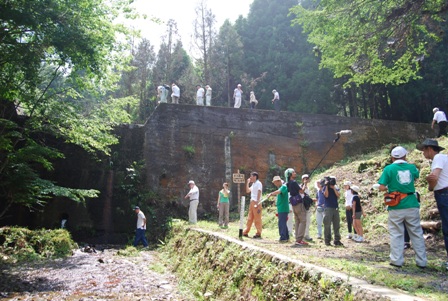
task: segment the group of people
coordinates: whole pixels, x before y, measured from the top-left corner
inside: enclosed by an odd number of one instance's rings
[[[392,164],[385,167],[378,181],[372,188],[391,194],[398,198],[398,203],[387,206],[388,214],[388,228],[390,239],[390,266],[401,267],[404,263],[404,250],[409,244],[405,237],[407,233],[415,253],[416,265],[421,268],[425,268],[427,264],[425,244],[422,228],[420,224],[420,208],[419,195],[416,191],[414,183],[419,177],[419,171],[415,165],[406,161],[407,151],[403,146],[396,146],[390,153]],[[309,175],[303,174],[301,183],[296,182],[297,174],[293,168],[288,168],[284,173],[284,180],[278,175],[273,177],[272,182],[277,189],[267,195],[267,199],[275,195],[278,218],[279,242],[289,242],[293,231],[295,244],[301,246],[306,246],[311,239],[309,235],[309,226],[312,212],[306,202],[310,195],[310,191],[308,187]],[[343,246],[341,240],[339,206],[340,190],[336,184],[336,177],[326,177],[315,182],[316,198],[312,200],[316,205],[317,239],[324,239],[325,245],[331,246],[332,238],[334,246]],[[446,268],[448,270],[448,156],[439,152],[445,148],[438,145],[438,141],[434,139],[427,139],[416,147],[421,151],[426,159],[432,160],[430,173],[426,178],[429,190],[433,192],[442,222],[442,229],[447,257]],[[359,194],[360,188],[349,181],[343,183],[348,236],[356,242],[364,242],[363,229],[361,219],[365,215]],[[257,231],[253,238],[262,238],[262,197],[263,187],[257,172],[251,172],[246,184],[246,193],[251,194],[246,226],[243,232],[243,236],[248,237],[253,223]],[[223,187],[218,193],[217,206],[219,213],[219,226],[227,229],[229,221],[229,196],[230,192],[228,183],[223,183]],[[197,209],[199,201],[199,189],[191,179],[188,184],[190,188],[189,192],[185,195],[185,199],[189,199],[189,222],[193,224],[197,223]],[[134,207],[137,214],[137,230],[134,243],[135,247],[141,241],[146,248],[148,244],[144,233],[146,229],[146,219],[139,207]],[[294,231],[288,227],[288,215],[294,215]]]
[[[173,104],[178,104],[180,96],[180,88],[174,83],[172,83],[171,88],[167,85],[159,85],[157,88],[157,93],[158,103],[168,103],[168,98],[169,90],[172,89],[171,98]],[[202,85],[196,85],[196,105],[201,106],[211,106],[212,98],[212,88],[207,84],[203,89]],[[243,92],[241,84],[238,84],[234,91],[233,96],[234,104],[234,108],[240,108],[242,103]],[[280,97],[278,92],[274,89],[272,92],[274,95],[272,102],[276,111],[280,111]],[[254,91],[251,91],[249,99],[250,105],[250,109],[255,109],[256,105],[258,104],[258,100],[256,99]]]

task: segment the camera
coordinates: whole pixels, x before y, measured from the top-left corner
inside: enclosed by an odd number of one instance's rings
[[[336,179],[334,177],[326,176],[328,177],[324,177],[325,181],[325,185],[328,186],[332,186],[336,185]]]

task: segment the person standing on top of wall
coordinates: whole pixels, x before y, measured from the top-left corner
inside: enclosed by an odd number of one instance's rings
[[[278,91],[274,89],[273,91],[272,89],[272,93],[274,94],[273,100],[272,98],[272,104],[273,102],[274,106],[275,111],[280,111],[280,99]]]
[[[205,89],[206,106],[211,106],[212,93],[212,89],[208,84],[207,86],[206,84]]]
[[[179,103],[180,93],[180,88],[174,83],[172,83],[172,92],[171,96],[172,98],[172,102],[173,104],[177,104]]]
[[[197,99],[196,104],[200,106],[204,106],[204,96],[205,92],[201,85],[197,85],[197,93],[196,95]]]
[[[431,127],[433,130],[434,128],[435,123],[437,123],[439,128],[438,132],[437,137],[440,137],[447,134],[447,129],[446,131],[447,125],[447,120],[445,112],[439,110],[439,108],[435,107],[433,110],[434,115]]]
[[[234,108],[240,108],[241,106],[242,95],[243,93],[241,84],[238,84],[234,91],[233,97],[234,101]]]
[[[250,107],[251,109],[255,109],[255,108],[258,103],[258,101],[255,96],[254,91],[251,91],[250,94]]]

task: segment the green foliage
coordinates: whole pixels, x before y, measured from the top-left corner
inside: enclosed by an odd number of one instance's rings
[[[127,246],[125,247],[127,248],[118,250],[117,255],[120,256],[129,257],[133,257],[138,255],[139,251],[136,247],[132,246]]]
[[[174,228],[174,235],[163,249],[166,259],[176,272],[189,286],[190,291],[201,300],[204,296],[212,294],[215,298],[229,300],[240,298],[247,300],[255,298],[259,300],[291,300],[305,297],[311,300],[342,300],[349,289],[342,282],[329,279],[321,280],[325,276],[318,273],[314,273],[306,269],[287,264],[266,253],[256,253],[253,249],[220,239],[213,235],[188,230],[183,225],[179,225]]]
[[[26,228],[14,227],[4,227],[0,229],[0,255],[2,261],[12,262],[33,260],[47,258],[64,257],[72,254],[72,250],[78,246],[76,244],[72,239],[69,232],[63,229],[51,230],[44,229],[36,230],[30,230]]]
[[[114,22],[120,10],[129,6],[125,1],[81,0],[62,0],[36,1],[13,0],[5,2],[0,11],[3,29],[0,33],[0,51],[2,55],[0,67],[0,183],[0,218],[7,212],[12,204],[21,204],[33,208],[40,206],[51,196],[62,196],[77,201],[83,201],[88,197],[95,197],[98,192],[93,190],[84,190],[62,187],[44,178],[43,171],[51,171],[53,160],[64,157],[59,151],[51,147],[54,137],[80,146],[94,155],[98,152],[106,154],[110,153],[110,145],[117,143],[118,139],[112,133],[113,127],[120,123],[131,121],[125,109],[135,101],[131,98],[114,99],[105,97],[107,91],[111,89],[116,78],[113,74],[114,68],[119,69],[121,45],[115,41],[118,33],[123,32],[123,28]]]
[[[348,84],[352,82],[358,85],[365,83],[401,84],[419,77],[420,62],[434,43],[440,41],[440,34],[439,27],[442,13],[446,5],[445,1],[419,1],[411,0],[401,1],[393,0],[372,2],[368,1],[346,1],[324,0],[315,5],[308,2],[295,6],[291,11],[296,17],[294,24],[300,24],[308,34],[308,40],[317,46],[321,59],[320,67],[332,69],[336,78],[345,78]]]
[[[184,150],[184,151],[187,157],[192,158],[194,155],[196,151],[194,146],[190,145],[186,145],[181,148]]]

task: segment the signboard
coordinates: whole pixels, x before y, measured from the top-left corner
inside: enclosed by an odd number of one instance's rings
[[[233,176],[233,183],[243,183],[244,185],[245,181],[245,175],[240,173],[234,173]]]

